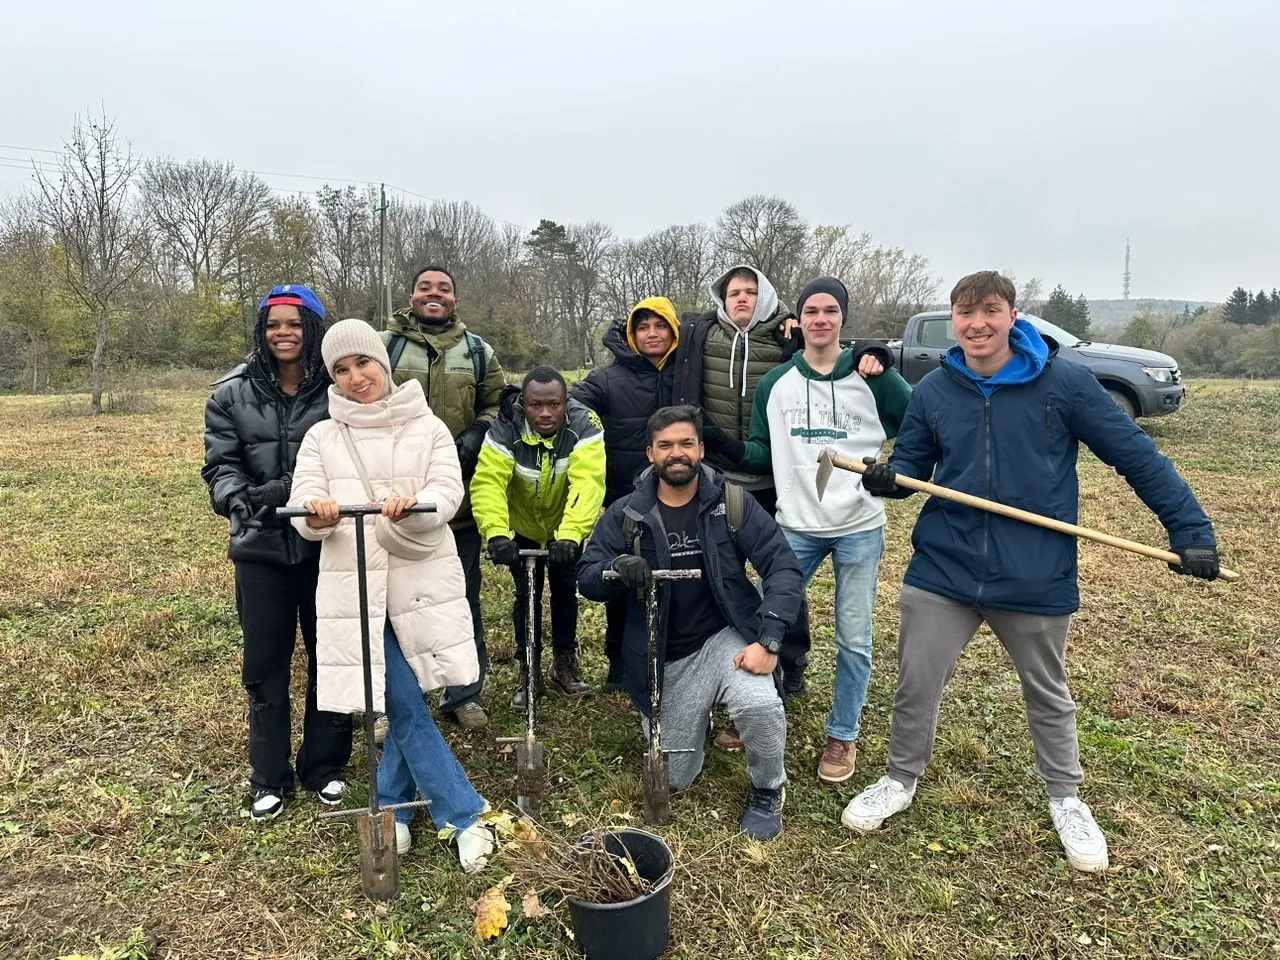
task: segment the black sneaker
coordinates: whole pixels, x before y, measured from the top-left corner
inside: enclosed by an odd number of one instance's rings
[[[610,658],[609,663],[608,671],[604,688],[605,693],[621,692],[624,688],[623,666],[620,659],[614,659]]]
[[[747,808],[741,823],[741,829],[749,838],[759,841],[770,841],[778,837],[782,831],[782,820],[781,813],[785,799],[785,787],[777,789],[768,789],[752,787],[749,792]]]
[[[345,785],[344,781],[337,779],[333,779],[328,782],[322,787],[316,791],[317,798],[324,804],[331,806],[341,806]]]
[[[273,819],[282,812],[284,804],[284,796],[282,792],[268,789],[260,789],[253,792],[250,810],[250,816],[253,821],[265,821]]]

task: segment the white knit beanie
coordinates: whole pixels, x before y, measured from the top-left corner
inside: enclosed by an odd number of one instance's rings
[[[327,371],[334,380],[334,367],[341,358],[357,355],[367,356],[379,364],[386,377],[386,394],[394,390],[390,360],[385,346],[377,332],[365,321],[355,318],[348,318],[333,324],[324,335],[321,351]]]

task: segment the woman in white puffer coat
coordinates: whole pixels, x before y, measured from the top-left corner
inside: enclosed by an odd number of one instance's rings
[[[438,687],[474,683],[479,672],[463,571],[448,522],[463,499],[464,489],[454,442],[445,424],[432,413],[417,380],[395,387],[386,350],[376,331],[359,319],[346,319],[327,330],[321,354],[333,380],[329,401],[330,418],[309,429],[297,456],[289,505],[305,507],[312,516],[292,521],[302,537],[322,542],[316,601],[319,709],[351,713],[365,710],[354,522],[366,522],[369,635],[384,639],[371,647],[374,709],[386,712],[389,728],[378,773],[380,802],[387,805],[411,801],[417,792],[430,802],[429,812],[437,827],[455,826],[460,860],[466,870],[480,870],[492,848],[492,833],[478,818],[489,807],[470,782],[433,720],[421,693]],[[381,518],[338,518],[338,505],[371,502],[383,503]],[[412,810],[396,811],[397,848],[402,854],[410,848]],[[404,511],[418,502],[436,504],[435,513],[409,514]],[[375,536],[374,519],[386,528]]]

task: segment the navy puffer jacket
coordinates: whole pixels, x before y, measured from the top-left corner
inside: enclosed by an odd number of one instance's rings
[[[649,417],[660,408],[671,404],[676,364],[668,362],[661,371],[651,362],[633,351],[627,341],[627,321],[620,320],[606,332],[603,343],[617,358],[612,364],[592,370],[585,379],[572,387],[571,396],[600,415],[604,429],[606,457],[606,505],[630,493],[638,476],[648,466],[646,425]]]

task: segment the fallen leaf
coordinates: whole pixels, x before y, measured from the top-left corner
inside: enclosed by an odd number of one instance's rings
[[[944,848],[939,842],[935,841],[928,844],[927,850],[928,849],[933,852],[942,852]]]
[[[447,842],[452,840],[458,831],[457,827],[451,823],[446,823],[446,825],[438,831],[438,839]]]
[[[356,919],[357,915],[355,911],[350,909],[345,909],[342,914],[342,919],[350,921]]]
[[[501,884],[487,889],[473,905],[475,916],[474,926],[477,933],[482,939],[487,940],[498,936],[508,925],[511,906],[504,896],[505,880]]]
[[[521,903],[522,911],[522,916],[527,920],[535,920],[543,917],[549,915],[550,911],[542,906],[535,890],[531,889],[524,896]]]
[[[572,812],[568,812],[561,817],[561,821],[564,826],[568,828],[572,828],[583,819],[581,815]]]

